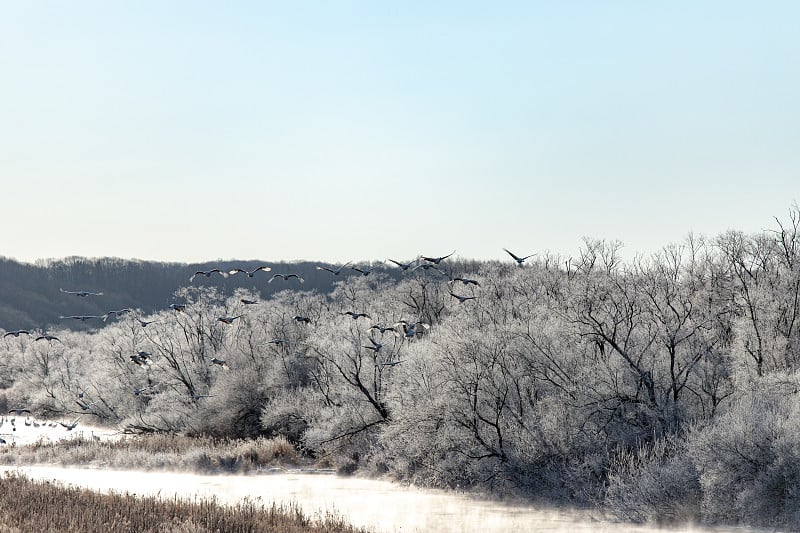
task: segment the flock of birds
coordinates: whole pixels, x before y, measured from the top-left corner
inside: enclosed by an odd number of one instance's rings
[[[189,278],[189,283],[193,282],[196,277],[201,275],[207,278],[211,277],[212,274],[217,274],[224,278],[241,273],[245,274],[252,279],[258,271],[269,272],[272,270],[269,266],[263,265],[249,271],[241,268],[235,268],[231,270],[225,271],[218,268],[214,268],[207,271],[200,270],[196,272]],[[286,281],[293,278],[298,280],[300,283],[304,283],[304,279],[295,273],[285,274],[276,273],[269,278],[268,283],[272,283],[276,279],[280,278]]]
[[[71,431],[77,427],[81,416],[79,416],[70,422],[66,422],[44,421],[40,422],[31,418],[31,411],[27,408],[13,408],[8,410],[8,415],[17,415],[15,416],[4,416],[0,417],[0,429],[7,423],[11,426],[11,432],[17,432],[16,416],[26,415],[24,422],[24,426],[31,426],[34,428],[56,428],[60,426],[66,429],[66,431]],[[0,435],[0,444],[8,444],[8,442]],[[13,434],[6,433],[4,435],[8,436]]]
[[[410,262],[403,262],[392,259],[387,260],[406,272],[433,271],[449,277],[450,295],[462,304],[479,296],[458,294],[452,290],[453,284],[460,283],[466,287],[481,287],[478,280],[451,275],[440,267],[444,261],[453,255],[455,251],[442,256],[419,256]],[[430,325],[422,321],[409,321],[402,319],[391,325],[372,324],[369,328],[368,345],[362,346],[378,355],[384,346],[383,336],[387,331],[404,340],[410,340],[429,329]],[[208,278],[216,274],[224,278],[241,274],[254,278],[259,272],[268,273],[272,270],[270,266],[262,265],[250,270],[239,268],[224,270],[217,268],[197,271],[188,278],[190,283],[200,276]],[[135,319],[143,328],[159,320],[147,320],[135,315],[131,307],[109,311],[101,315],[61,315],[60,319],[72,319],[84,322],[93,319],[101,319],[104,323],[111,317],[119,318],[127,314],[134,314]],[[366,277],[371,273],[371,269],[353,266],[348,262],[336,268],[317,266],[316,270],[324,270],[338,277],[348,268]],[[129,356],[132,363],[142,367],[147,367],[152,364],[152,353],[142,350]],[[306,281],[296,273],[275,273],[266,282],[271,283],[277,279],[288,281],[295,279],[300,283]],[[60,292],[82,298],[102,296],[103,292],[60,289]],[[96,402],[88,402],[82,390],[75,401],[83,413],[91,414],[92,407]],[[30,330],[21,329],[6,332],[2,338],[35,335]],[[245,314],[231,316],[218,316],[215,320],[229,326]],[[62,342],[58,337],[45,333],[34,336],[34,341]],[[342,313],[356,320],[363,318],[372,321],[371,316],[364,312],[346,311]],[[534,255],[519,256],[504,248],[518,266],[522,267],[525,261]],[[227,361],[213,356],[208,365],[228,369]],[[293,320],[301,324],[308,325],[314,323],[310,317],[295,314]],[[289,344],[289,340],[276,338],[266,342],[283,348]],[[186,313],[186,304],[173,303],[168,307],[178,313]],[[77,426],[80,416],[69,423],[59,422],[69,432]],[[29,408],[20,407],[9,410],[9,414],[30,414]],[[403,360],[386,358],[380,365],[393,366],[403,362]],[[152,387],[148,386],[134,389],[133,394],[139,397]],[[242,305],[251,305],[258,301],[240,298]],[[210,395],[193,393],[192,398],[196,400]],[[4,416],[0,421],[0,427],[6,421]],[[375,337],[376,332],[381,334],[380,340]],[[0,444],[6,443],[0,436]],[[9,422],[15,426],[13,417]]]
[[[33,438],[37,440],[43,438],[48,439],[54,434],[48,433],[51,429],[62,427],[69,432],[77,428],[81,415],[69,422],[59,421],[40,421],[31,417],[30,410],[23,408],[15,408],[8,411],[9,415],[14,414],[18,415],[27,414],[23,422],[25,426],[33,428],[26,431],[34,431],[32,435],[22,436],[23,440],[33,441]],[[5,437],[14,437],[13,443],[20,437],[17,432],[18,427],[16,416],[2,416],[0,419],[0,428],[3,428],[7,422],[11,427],[11,433],[2,433],[0,437],[0,444],[9,444]],[[92,439],[98,441],[102,439],[92,431]],[[82,431],[80,435],[82,438]]]
[[[20,329],[6,332],[3,337],[7,337],[12,336],[17,338],[21,335],[26,335],[30,336],[33,334],[28,330]],[[57,337],[47,334],[37,335],[34,339],[34,341],[40,341],[44,340],[49,342],[50,341],[61,341]]]

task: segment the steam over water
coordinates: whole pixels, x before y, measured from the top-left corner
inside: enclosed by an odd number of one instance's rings
[[[131,492],[140,495],[158,495],[162,497],[215,498],[222,503],[233,503],[246,498],[269,505],[273,502],[296,502],[309,515],[332,511],[345,517],[354,525],[368,527],[379,532],[430,532],[491,533],[527,531],[536,532],[654,532],[653,528],[599,521],[584,513],[571,513],[482,501],[458,494],[404,487],[388,482],[314,473],[293,472],[243,475],[198,475],[185,473],[128,471],[40,466],[20,467],[0,467],[2,471],[19,471],[32,479],[53,480],[101,491]],[[738,531],[734,529],[721,530],[683,528],[672,531]]]

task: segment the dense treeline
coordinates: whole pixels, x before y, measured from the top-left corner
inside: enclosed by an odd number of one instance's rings
[[[0,370],[8,404],[24,405],[41,414],[74,413],[116,423],[130,430],[232,436],[283,435],[308,455],[329,457],[344,471],[365,469],[432,486],[476,488],[574,504],[599,505],[634,521],[682,519],[800,528],[800,415],[798,360],[800,353],[800,212],[796,207],[772,230],[751,236],[733,230],[709,240],[692,236],[651,256],[622,262],[619,243],[587,240],[578,257],[565,258],[542,254],[519,267],[514,262],[442,263],[442,270],[422,269],[392,277],[385,273],[345,278],[331,293],[284,291],[266,300],[242,288],[229,293],[213,287],[186,287],[176,293],[176,301],[186,303],[185,311],[161,310],[148,317],[158,321],[144,328],[130,315],[91,332],[59,332],[62,342],[36,342],[24,336],[6,338]],[[150,354],[137,364],[131,357],[140,351]]]
[[[10,330],[19,329],[62,327],[85,330],[90,326],[80,322],[65,322],[59,316],[82,315],[102,315],[110,310],[130,307],[149,314],[166,307],[172,302],[173,292],[189,283],[189,279],[196,271],[220,268],[225,271],[238,267],[250,270],[262,265],[263,261],[222,261],[187,264],[104,258],[94,259],[78,257],[38,261],[34,264],[22,263],[12,259],[0,257],[0,327]],[[202,279],[204,285],[213,286],[229,294],[237,288],[247,288],[266,298],[290,285],[297,286],[297,281],[267,283],[269,276],[263,274],[256,277],[241,275],[224,278],[217,276]],[[296,273],[304,279],[302,290],[331,292],[334,279],[326,272],[315,269],[318,263],[304,262],[269,262],[275,273]],[[77,298],[73,295],[61,293],[59,289],[103,292],[103,298]],[[361,274],[346,268],[341,275],[346,277]]]

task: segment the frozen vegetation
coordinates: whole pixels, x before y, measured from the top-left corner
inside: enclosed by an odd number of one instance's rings
[[[153,472],[34,466],[30,467],[13,467],[12,474],[36,481],[49,481],[108,494],[134,493],[148,501],[154,496],[169,503],[211,501],[210,509],[226,504],[235,508],[229,514],[265,506],[271,514],[277,508],[281,513],[305,517],[308,522],[324,522],[343,525],[342,517],[355,528],[362,528],[374,533],[499,533],[540,532],[557,533],[666,533],[650,525],[618,522],[581,510],[526,505],[522,502],[495,501],[449,491],[407,487],[385,481],[352,477],[296,472],[238,475],[191,474],[184,472]],[[164,516],[145,521],[153,526],[153,531],[213,531],[205,521],[193,520],[198,529],[188,527],[164,528]],[[668,529],[670,533],[745,533],[741,528],[703,528],[687,525]],[[90,496],[85,505],[95,505],[101,498]],[[253,528],[253,521],[243,521],[239,522]],[[134,528],[120,531],[151,531]],[[0,507],[5,494],[0,490]],[[15,513],[24,514],[24,505]],[[262,531],[245,528],[241,531]]]
[[[368,531],[349,526],[344,519],[331,514],[313,517],[306,516],[296,505],[268,506],[252,501],[243,500],[225,505],[211,499],[161,498],[156,494],[144,496],[122,491],[111,493],[99,493],[78,486],[37,481],[13,473],[0,479],[0,530],[10,533],[48,532],[69,533],[129,533],[207,533],[221,531],[232,533],[365,533]]]
[[[733,231],[708,239],[691,236],[653,256],[622,261],[619,242],[587,240],[578,257],[566,258],[541,253],[524,261],[472,262],[450,257],[439,262],[417,259],[418,268],[386,274],[382,268],[342,277],[330,294],[291,288],[266,299],[244,288],[227,293],[203,285],[204,276],[176,292],[173,306],[150,314],[126,312],[96,322],[90,331],[56,330],[57,341],[33,339],[42,332],[5,336],[0,343],[0,379],[6,408],[27,408],[35,418],[76,417],[131,433],[169,433],[220,438],[283,437],[302,457],[327,464],[342,472],[381,475],[427,487],[454,488],[525,498],[529,502],[599,509],[625,520],[800,528],[800,374],[800,238],[797,206],[771,229],[755,236]]]

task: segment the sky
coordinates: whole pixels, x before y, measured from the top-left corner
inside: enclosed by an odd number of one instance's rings
[[[26,2],[0,0],[0,224],[4,228],[0,255],[24,261],[75,256],[190,262],[229,259],[352,261],[414,258],[419,254],[509,260],[504,251],[577,255],[584,238],[622,241],[624,258],[651,253],[692,233],[713,237],[731,229],[754,233],[773,227],[800,198],[800,127],[800,2],[681,1],[361,2],[48,1]]]

